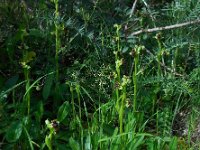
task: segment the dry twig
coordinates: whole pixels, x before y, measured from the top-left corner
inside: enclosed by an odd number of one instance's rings
[[[150,29],[144,29],[137,31],[136,31],[130,34],[134,36],[144,33],[148,33],[160,31],[173,29],[182,27],[194,24],[200,23],[200,19],[197,19],[197,20],[185,22],[183,23],[171,25],[162,27],[158,27]]]
[[[135,0],[132,6],[131,13],[130,14],[130,18],[131,18],[135,10],[136,6],[138,0]]]

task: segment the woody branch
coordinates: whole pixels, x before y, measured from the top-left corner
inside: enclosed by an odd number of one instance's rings
[[[130,34],[134,36],[144,33],[148,33],[160,31],[173,29],[182,27],[194,24],[200,23],[200,19],[197,19],[197,20],[185,22],[183,23],[171,25],[162,27],[158,27],[150,29],[144,29],[137,31],[136,31]]]

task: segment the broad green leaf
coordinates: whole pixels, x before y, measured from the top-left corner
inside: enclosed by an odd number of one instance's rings
[[[58,115],[57,118],[59,122],[62,122],[67,116],[70,110],[70,106],[68,101],[65,101],[60,107],[58,111]]]
[[[49,96],[51,89],[53,81],[54,76],[55,75],[51,74],[47,76],[43,89],[42,94],[44,99],[46,100]]]
[[[22,123],[19,121],[15,121],[9,128],[6,134],[6,140],[9,142],[16,142],[20,137],[22,133],[23,127]]]
[[[78,142],[77,142],[71,137],[69,140],[69,144],[72,150],[80,150],[80,146]]]

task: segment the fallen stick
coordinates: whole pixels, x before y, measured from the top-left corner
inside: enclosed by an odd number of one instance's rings
[[[171,25],[162,27],[158,27],[150,29],[144,29],[137,31],[136,31],[130,34],[134,36],[144,33],[148,33],[160,31],[172,29],[178,28],[194,24],[200,23],[200,19],[197,19],[197,20],[185,22],[183,23]]]

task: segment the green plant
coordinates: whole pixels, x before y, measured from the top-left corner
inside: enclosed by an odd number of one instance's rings
[[[54,122],[51,123],[49,120],[46,120],[45,122],[47,126],[47,127],[50,131],[48,135],[47,135],[45,139],[45,143],[47,146],[49,150],[52,150],[53,148],[53,137],[55,133],[56,135],[56,132],[54,126]],[[56,120],[55,122],[57,123]]]
[[[188,1],[184,0],[150,1],[114,1],[62,0],[21,1],[1,0],[0,5],[0,115],[0,133],[1,141],[0,149],[32,149],[56,149],[60,150],[65,149],[89,150],[106,149],[135,149],[139,150],[148,149],[156,150],[163,149],[198,149],[197,132],[196,128],[198,124],[197,120],[199,112],[198,108],[200,103],[199,84],[200,79],[199,30],[199,22],[200,4],[198,0]],[[188,131],[185,135],[183,131]]]
[[[55,31],[54,35],[55,33],[55,62],[56,78],[56,84],[60,83],[59,82],[59,64],[58,60],[59,56],[58,56],[61,46],[60,35],[61,27],[60,22],[59,7],[59,0],[52,0],[53,4],[54,2],[55,10],[55,16],[54,21]]]
[[[137,89],[138,91],[137,86],[137,84],[138,72],[139,74],[138,70],[138,66],[139,58],[141,51],[145,48],[142,46],[135,46],[134,51],[134,69],[132,77],[132,79],[134,86],[134,90],[133,94],[134,92],[133,103],[133,111],[136,112],[137,106]]]
[[[24,97],[24,102],[27,103],[27,107],[28,111],[27,110],[28,115],[30,114],[30,110],[31,96],[31,91],[29,90],[30,86],[30,70],[31,68],[29,64],[27,63],[29,63],[36,57],[36,53],[32,51],[29,52],[28,50],[28,46],[24,43],[24,39],[27,34],[26,30],[25,29],[21,29],[21,39],[23,47],[23,57],[21,62],[20,62],[24,70],[24,76],[26,81],[26,85],[25,90],[27,91],[25,96]]]

